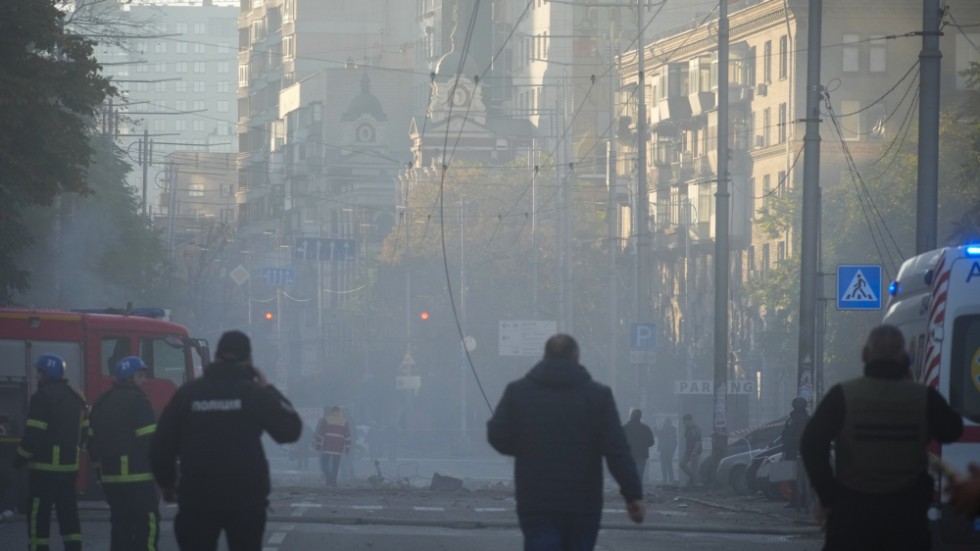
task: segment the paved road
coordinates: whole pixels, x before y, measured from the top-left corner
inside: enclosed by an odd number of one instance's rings
[[[496,551],[521,548],[521,536],[516,528],[493,528],[463,529],[432,526],[351,525],[302,522],[290,523],[274,522],[267,526],[263,551],[318,551],[324,549],[386,551],[454,551],[462,549],[469,551]],[[602,530],[597,551],[627,551],[657,549],[676,551],[690,550],[707,551],[754,551],[763,547],[769,551],[816,551],[820,549],[820,541],[812,536],[788,536],[623,530]],[[108,549],[109,523],[102,518],[83,522],[83,547],[89,549]],[[25,523],[20,520],[0,526],[0,549],[26,549]],[[176,551],[171,522],[164,522],[161,532],[160,551]],[[52,548],[60,548],[55,536]]]

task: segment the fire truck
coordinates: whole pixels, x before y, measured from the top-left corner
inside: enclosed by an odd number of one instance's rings
[[[890,298],[883,322],[900,328],[906,338],[915,376],[919,382],[936,388],[963,417],[965,431],[959,442],[934,447],[933,452],[947,472],[967,473],[967,465],[971,462],[980,463],[980,244],[933,250],[909,259],[903,263],[896,280],[889,287]],[[933,533],[939,540],[934,548],[951,549],[980,549],[980,524],[952,512],[943,498],[945,479],[941,476],[937,493],[937,502],[930,512],[930,519],[934,522]]]
[[[209,350],[206,340],[190,337],[186,327],[166,320],[166,311],[160,308],[84,310],[79,311],[0,308],[0,416],[7,417],[8,425],[16,430],[22,429],[27,412],[29,397],[37,389],[33,366],[36,358],[44,354],[57,354],[67,362],[66,378],[83,393],[89,405],[112,386],[111,370],[121,358],[132,355],[141,357],[148,368],[148,378],[143,388],[158,416],[181,384],[195,377],[195,366],[202,368],[209,363]],[[89,485],[87,473],[82,472],[79,489],[85,491]],[[4,444],[16,443],[16,439],[8,436]]]

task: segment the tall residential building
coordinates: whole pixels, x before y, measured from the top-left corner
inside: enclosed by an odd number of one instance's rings
[[[98,14],[116,34],[113,38],[97,38],[96,56],[123,97],[112,104],[115,115],[108,124],[119,137],[120,143],[136,166],[129,181],[138,189],[147,186],[147,205],[154,205],[162,185],[164,158],[174,151],[229,152],[237,150],[234,128],[238,118],[235,97],[236,6],[215,5],[209,0],[198,3],[156,2],[134,3],[115,3]],[[146,183],[139,165],[143,136],[150,140]]]

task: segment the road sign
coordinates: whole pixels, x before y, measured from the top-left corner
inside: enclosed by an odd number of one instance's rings
[[[263,278],[268,285],[273,285],[275,286],[292,284],[295,280],[295,270],[291,268],[270,268],[263,268]]]
[[[293,255],[296,260],[331,261],[352,261],[356,256],[356,241],[352,239],[340,239],[303,237],[295,240],[293,248]]]
[[[421,377],[417,375],[413,376],[396,376],[396,389],[403,390],[416,390],[420,388],[421,384]]]
[[[652,350],[655,348],[656,334],[656,323],[635,323],[631,324],[630,341],[630,346],[631,350]]]
[[[536,321],[499,321],[499,338],[498,347],[500,356],[523,356],[538,357],[543,355],[544,344],[549,337],[557,333],[557,322],[552,320],[540,320]]]
[[[880,265],[837,265],[837,309],[842,310],[877,310],[882,308],[882,284],[881,275],[882,271]]]
[[[712,395],[714,392],[714,383],[710,380],[677,380],[674,384],[674,394],[689,395]],[[749,380],[735,380],[728,382],[728,389],[727,394],[745,394],[750,395],[756,393],[756,386],[755,381]]]
[[[240,264],[229,273],[229,275],[233,280],[236,284],[240,286],[248,280],[250,275],[248,271],[244,266]]]

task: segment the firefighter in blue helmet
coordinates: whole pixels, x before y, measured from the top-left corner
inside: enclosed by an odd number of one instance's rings
[[[154,484],[149,462],[150,443],[156,428],[156,419],[148,399],[142,389],[147,375],[147,367],[138,356],[128,356],[117,362],[114,368],[114,385],[95,402],[90,415],[88,450],[101,482],[111,515],[111,551],[155,550],[159,537],[158,493]]]
[[[78,472],[80,440],[87,421],[85,417],[86,404],[82,394],[65,380],[66,362],[58,355],[46,354],[37,358],[35,365],[38,380],[37,389],[31,398],[22,443],[18,448],[14,466],[19,469],[26,464],[29,470],[28,481],[30,511],[28,515],[28,546],[31,551],[47,551],[49,547],[49,535],[52,505],[56,508],[61,535],[66,551],[81,550],[81,533],[76,501],[75,484]]]

